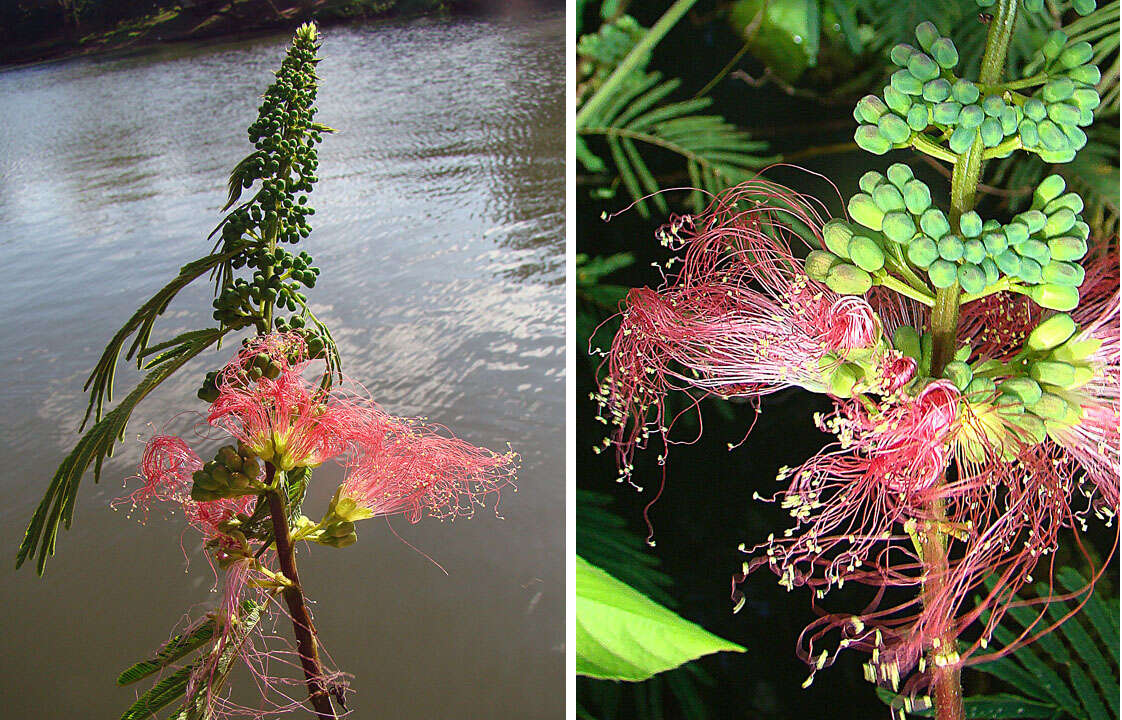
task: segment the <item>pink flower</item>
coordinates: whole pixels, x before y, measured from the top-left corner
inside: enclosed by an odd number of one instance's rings
[[[308,364],[303,358],[304,344],[296,334],[274,334],[253,342],[229,363],[223,371],[218,397],[211,406],[207,419],[210,424],[224,429],[248,447],[254,454],[286,471],[300,466],[313,467],[344,452],[348,434],[355,423],[357,410],[352,401],[337,391],[327,391],[305,379],[301,374]],[[260,354],[268,355],[279,369],[275,378],[263,377],[254,382],[246,379],[246,371]],[[297,360],[290,361],[289,356],[294,353]]]
[[[351,499],[362,511],[362,516],[383,516],[403,513],[410,522],[417,522],[425,514],[440,518],[471,517],[476,507],[483,506],[487,496],[512,483],[517,470],[518,456],[512,452],[499,454],[438,433],[437,429],[418,421],[390,417],[373,405],[367,409],[367,420],[355,442],[358,452],[350,462],[340,497]]]
[[[777,222],[794,218],[818,236],[822,221],[807,199],[758,180],[719,198],[703,217],[678,219],[664,235],[668,245],[681,252],[681,266],[658,290],[632,289],[619,316],[621,324],[604,363],[607,373],[595,398],[601,407],[602,421],[613,426],[612,438],[623,477],[629,476],[633,454],[655,432],[667,443],[675,418],[666,416],[665,396],[672,390],[699,390],[703,396],[758,398],[788,387],[800,387],[816,392],[830,392],[830,376],[846,362],[859,363],[864,370],[858,388],[887,393],[898,389],[914,376],[915,363],[890,349],[877,316],[864,298],[838,295],[808,277],[787,241],[793,235]],[[736,201],[752,198],[751,210],[736,210]]]

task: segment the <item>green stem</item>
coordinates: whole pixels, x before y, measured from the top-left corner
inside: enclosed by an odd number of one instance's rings
[[[934,306],[934,300],[928,295],[910,286],[896,278],[887,274],[876,277],[876,283],[892,290],[904,296],[917,301],[929,307]]]
[[[644,63],[646,57],[669,31],[698,0],[677,0],[624,58],[604,83],[584,104],[576,116],[575,125],[578,130],[582,129],[595,114],[611,99],[618,88],[634,70]]]
[[[933,675],[932,691],[936,720],[963,720],[965,716],[955,633],[949,627],[937,639],[929,660]],[[946,584],[949,565],[946,535],[936,529],[947,520],[942,499],[932,502],[928,509],[933,525],[920,534],[921,546],[920,558],[924,565],[923,601],[925,605],[941,594]],[[938,290],[931,316],[931,331],[934,337],[931,376],[939,377],[955,351],[961,289],[956,283],[950,287]],[[1006,55],[1016,20],[1018,0],[1000,0],[995,7],[989,29],[978,84],[993,85],[1000,82],[1006,62]],[[952,227],[958,227],[961,216],[974,208],[984,157],[984,148],[978,136],[971,147],[956,161],[952,177],[950,217]]]

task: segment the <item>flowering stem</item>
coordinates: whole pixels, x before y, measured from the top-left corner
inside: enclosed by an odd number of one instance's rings
[[[322,667],[319,660],[314,628],[305,603],[295,561],[294,548],[289,531],[288,521],[280,491],[276,489],[267,491],[279,564],[284,576],[292,583],[282,591],[293,622],[298,652],[305,674],[309,697],[317,717],[321,720],[336,720],[336,716],[323,679]],[[272,485],[276,471],[272,463],[265,463],[265,485]]]
[[[948,628],[934,639],[930,660],[933,676],[932,692],[937,720],[961,720],[965,718],[957,650],[957,635]],[[947,536],[936,529],[946,518],[942,499],[930,503],[929,510],[933,522],[920,535],[920,558],[924,565],[924,580],[922,596],[925,605],[942,593],[948,569]],[[955,353],[961,288],[956,283],[950,287],[938,290],[931,316],[931,330],[934,337],[931,376],[938,378]],[[1017,0],[1000,0],[995,7],[989,29],[979,77],[979,85],[991,85],[1000,82],[1005,64],[1007,51],[1016,20]],[[952,227],[957,227],[961,216],[974,208],[984,157],[984,148],[979,135],[968,150],[956,160],[952,177],[950,214]],[[947,625],[952,618],[943,618]]]

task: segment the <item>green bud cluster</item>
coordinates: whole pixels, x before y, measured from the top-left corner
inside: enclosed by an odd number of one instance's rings
[[[1082,416],[1081,403],[1077,390],[1092,380],[1094,373],[1089,357],[1101,346],[1101,340],[1093,338],[1080,338],[1079,328],[1069,314],[1058,313],[1041,322],[1031,333],[1022,351],[1009,366],[1001,369],[1001,373],[1008,376],[996,385],[999,392],[997,406],[1030,413],[1042,422],[1045,430],[1067,427],[1078,423]]]
[[[838,291],[856,294],[865,292],[874,280],[867,274],[879,270],[896,244],[911,265],[926,272],[932,288],[939,289],[958,283],[967,294],[979,293],[1004,277],[1010,278],[1041,307],[1067,311],[1078,305],[1078,289],[1085,277],[1079,261],[1086,252],[1090,228],[1079,216],[1084,204],[1076,193],[1064,193],[1065,183],[1059,175],[1048,176],[1036,190],[1032,208],[1017,215],[1005,226],[995,220],[984,220],[973,210],[962,215],[956,232],[941,209],[932,205],[930,189],[905,165],[897,162],[883,175],[876,171],[867,172],[860,180],[861,191],[851,197],[847,208],[852,219],[865,229],[859,229],[839,219],[828,222],[823,230],[825,250],[812,253],[807,262],[807,273]],[[844,269],[851,264],[865,274]]]
[[[580,36],[577,46],[577,53],[579,60],[578,70],[582,79],[588,81],[590,90],[602,84],[647,32],[631,15],[623,14],[609,22],[604,22],[597,33]]]
[[[235,447],[231,444],[220,449],[213,460],[204,464],[202,468],[193,474],[192,499],[199,502],[257,494],[265,488],[259,479],[261,468],[259,461],[242,443]]]
[[[1093,54],[1090,45],[1083,41],[1066,48],[1067,37],[1060,31],[1053,33],[1040,51],[1045,68],[1040,77],[1042,87],[1030,98],[995,85],[991,89],[957,77],[953,72],[960,58],[951,38],[942,37],[930,21],[916,26],[916,37],[922,49],[901,43],[890,50],[890,60],[901,69],[893,73],[881,96],[867,95],[858,102],[853,115],[859,124],[854,137],[860,147],[877,155],[914,143],[921,134],[927,143],[945,142],[951,153],[964,155],[980,137],[983,148],[994,151],[986,157],[1007,157],[1019,144],[1011,141],[1018,137],[1020,147],[1037,154],[1048,163],[1069,162],[1088,140],[1082,128],[1091,124],[1100,99],[1094,86],[1099,80],[1099,69],[1090,63]],[[932,128],[938,135],[925,135]]]
[[[260,184],[255,196],[232,211],[221,226],[221,239],[225,249],[246,248],[231,260],[232,269],[250,268],[251,278],[227,278],[214,301],[214,318],[227,325],[243,324],[262,315],[273,306],[294,312],[308,300],[300,289],[314,287],[319,271],[308,252],[293,253],[276,244],[298,242],[310,234],[308,218],[316,212],[309,204],[309,194],[317,181],[318,157],[315,147],[330,128],[314,122],[317,81],[315,68],[318,63],[315,25],[301,25],[272,85],[266,91],[255,122],[249,126],[248,135],[256,150],[238,165],[231,178],[231,205],[243,189]]]

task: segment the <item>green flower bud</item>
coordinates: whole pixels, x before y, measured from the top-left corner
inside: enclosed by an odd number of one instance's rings
[[[1065,387],[1074,382],[1075,378],[1075,367],[1064,362],[1050,361],[1038,361],[1030,367],[1030,376],[1039,383],[1061,387]]]
[[[920,226],[924,233],[933,238],[941,237],[951,231],[949,224],[944,213],[937,208],[931,207],[924,211],[920,219]]]
[[[943,377],[950,380],[960,391],[966,388],[973,378],[972,372],[969,366],[963,362],[956,360],[948,363],[945,367],[943,373]]]
[[[893,73],[890,79],[890,86],[894,88],[900,92],[910,96],[922,96],[923,80],[915,76],[907,69],[903,69]]]
[[[1046,283],[1074,287],[1078,287],[1082,285],[1085,278],[1085,270],[1081,265],[1069,262],[1051,261],[1042,268],[1042,280]]]
[[[1019,439],[1032,444],[1039,444],[1043,442],[1046,437],[1046,433],[1044,423],[1034,415],[1024,414],[1009,418],[1010,422],[1020,429]]]
[[[1034,352],[1041,352],[1055,348],[1061,345],[1073,336],[1078,328],[1071,316],[1065,313],[1057,313],[1043,321],[1031,332],[1024,347]]]
[[[886,171],[888,179],[896,188],[902,191],[909,181],[914,180],[914,175],[910,167],[903,163],[893,163]]]
[[[1039,145],[1039,138],[1037,124],[1031,120],[1025,119],[1018,125],[1018,131],[1021,135],[1022,145],[1027,148],[1033,148]]]
[[[1098,338],[1073,336],[1066,342],[1051,351],[1050,357],[1055,360],[1074,364],[1085,361],[1103,345],[1103,340]]]
[[[1000,232],[987,232],[982,235],[983,248],[984,252],[989,255],[995,256],[1003,252],[1008,246],[1008,240],[1005,234]]]
[[[826,223],[822,230],[823,244],[832,254],[848,259],[848,245],[853,235],[853,230],[846,221],[839,219],[835,219]],[[860,197],[867,198],[871,206],[871,197],[860,195],[850,199],[850,212],[853,213],[854,200]]]
[[[1085,241],[1077,237],[1063,237],[1051,238],[1047,242],[1053,261],[1079,261],[1086,253],[1087,249],[1087,245]]]
[[[1008,249],[994,256],[995,263],[1002,273],[1008,276],[1018,276],[1021,264],[1021,260],[1014,250]]]
[[[951,151],[959,155],[963,154],[969,150],[973,143],[977,134],[976,129],[964,126],[960,124],[954,129],[948,142],[949,147]]]
[[[1041,94],[1043,101],[1047,104],[1057,103],[1062,102],[1072,97],[1075,89],[1075,84],[1071,79],[1063,76],[1059,76],[1051,79],[1044,85]]]
[[[1086,16],[1094,12],[1097,6],[1096,0],[1073,0],[1072,6],[1079,15]]]
[[[1067,43],[1067,35],[1059,29],[1049,34],[1045,42],[1041,48],[1041,52],[1048,61],[1052,61],[1058,57]]]
[[[1078,288],[1049,284],[1045,284],[1029,288],[1028,295],[1038,305],[1044,308],[1067,312],[1074,309],[1078,306],[1079,298]]]
[[[894,114],[885,114],[876,122],[881,135],[894,144],[906,142],[911,134],[911,130],[905,121]]]
[[[1047,245],[1043,242],[1035,239],[1030,239],[1015,246],[1016,251],[1023,257],[1032,258],[1042,265],[1050,261],[1050,252]]]
[[[951,70],[959,63],[959,54],[953,42],[950,38],[944,37],[933,42],[930,51],[935,60],[941,68]]]
[[[1025,116],[1029,119],[1035,122],[1043,121],[1047,115],[1047,111],[1046,107],[1042,101],[1036,98],[1030,98],[1024,104],[1023,109]]]
[[[1034,234],[1044,229],[1047,222],[1047,216],[1038,210],[1030,210],[1018,214],[1015,219],[1026,226],[1029,230],[1030,234]]]
[[[912,54],[908,61],[907,69],[911,75],[921,81],[929,81],[939,77],[940,73],[939,65],[929,56],[923,53],[918,52]],[[912,94],[922,94],[922,86],[919,93]]]
[[[930,81],[924,84],[922,96],[927,103],[942,103],[950,97],[951,88],[950,84],[946,79],[938,78]]]
[[[975,84],[967,80],[958,80],[952,87],[952,97],[959,103],[964,106],[970,105],[976,102],[980,96],[980,92]]]
[[[902,68],[907,66],[908,60],[913,53],[917,52],[916,48],[906,43],[901,43],[894,46],[889,52],[889,56],[892,63]]]
[[[935,123],[943,125],[952,125],[957,122],[962,106],[957,102],[941,102],[935,106],[932,112],[932,118]]]
[[[1000,95],[989,95],[982,101],[981,106],[985,115],[995,118],[999,117],[1002,111],[1006,106]]]
[[[1051,120],[1059,126],[1072,125],[1077,125],[1080,120],[1080,111],[1076,106],[1065,103],[1056,103],[1048,106],[1048,115]]]
[[[835,292],[845,295],[862,295],[872,288],[872,278],[867,272],[853,265],[839,264],[831,268],[827,275],[825,282],[828,287]]]
[[[926,21],[918,24],[915,30],[916,36],[922,48],[926,51],[930,51],[936,41],[941,37],[935,25],[931,21]]]
[[[850,257],[857,266],[868,272],[876,272],[884,266],[884,255],[881,249],[873,240],[856,234],[851,240],[848,247]]]
[[[830,269],[835,265],[843,262],[842,259],[830,252],[819,250],[813,250],[807,256],[805,263],[805,270],[808,276],[819,282],[824,282]]]
[[[887,153],[892,147],[892,143],[880,134],[879,128],[874,125],[861,125],[856,130],[854,136],[854,140],[859,147],[866,151],[876,155],[881,155]]]
[[[974,128],[980,126],[985,118],[984,112],[980,106],[975,104],[971,104],[963,107],[959,117],[959,124],[964,127],[969,128]]]
[[[1040,399],[1033,405],[1028,407],[1029,411],[1038,416],[1045,419],[1060,420],[1064,418],[1068,413],[1068,404],[1060,397],[1051,393],[1043,393]]]
[[[979,131],[982,138],[984,147],[989,148],[996,147],[1003,140],[1003,133],[1000,121],[992,116],[984,120],[981,125]]]
[[[974,377],[966,387],[964,393],[976,401],[988,399],[996,394],[996,387],[994,381],[985,377]]]
[[[919,216],[927,210],[931,205],[931,196],[929,188],[922,181],[916,180],[912,180],[905,185],[904,190],[904,202],[909,212],[914,215]]]
[[[986,257],[981,261],[980,266],[982,269],[985,276],[987,286],[995,283],[1000,279],[1000,274],[997,265],[991,257]]]
[[[1038,123],[1037,128],[1040,139],[1045,148],[1055,151],[1065,150],[1069,144],[1068,139],[1055,123],[1048,118]]]
[[[940,257],[945,260],[953,262],[961,259],[965,251],[965,247],[961,238],[956,235],[949,234],[938,240],[938,249]]]
[[[929,121],[929,111],[926,105],[919,104],[911,106],[907,114],[906,121],[910,129],[916,132],[920,132],[927,128]]]
[[[1069,208],[1073,213],[1078,214],[1084,210],[1084,203],[1080,195],[1074,192],[1070,192],[1052,200],[1044,206],[1043,211],[1046,215],[1053,215],[1062,208]]]
[[[243,464],[243,460],[234,446],[224,446],[217,453],[216,458],[219,462],[231,471],[236,471],[241,470]]]
[[[971,239],[964,243],[963,261],[968,263],[975,264],[980,264],[988,255],[986,248],[982,241],[977,239]],[[996,233],[987,233],[986,236],[993,235],[1001,235]]]
[[[999,387],[1002,392],[1016,396],[1024,405],[1031,406],[1038,402],[1042,394],[1042,390],[1037,382],[1031,378],[1023,376],[1016,376],[1003,381]]]
[[[1067,70],[1066,75],[1075,82],[1083,85],[1094,86],[1098,85],[1101,80],[1101,72],[1096,65],[1084,65]]]
[[[848,210],[852,218],[861,225],[877,231],[881,230],[884,216],[883,212],[869,195],[857,194],[852,197],[848,204]]]
[[[1017,132],[1017,128],[1022,116],[1015,107],[1005,106],[1001,113],[1000,118],[1001,129],[1004,136],[1011,136]]]
[[[986,285],[986,277],[984,272],[977,264],[966,263],[958,267],[958,281],[962,288],[963,292],[970,294],[978,293],[985,289]]]
[[[889,85],[884,88],[883,95],[885,101],[891,110],[901,116],[905,117],[912,104],[911,98],[906,94],[892,86]]]
[[[965,237],[971,238],[975,238],[981,235],[983,228],[983,223],[978,213],[974,209],[962,214],[959,223],[959,229]]]
[[[1072,102],[1082,110],[1094,110],[1101,104],[1101,98],[1095,87],[1079,87],[1073,91]]]
[[[1062,51],[1057,59],[1056,64],[1063,69],[1069,69],[1089,63],[1093,57],[1093,49],[1089,42],[1082,41],[1073,44]]]
[[[877,187],[872,195],[877,207],[886,212],[901,210],[905,209],[905,199],[899,190],[892,184],[885,183]]]
[[[897,328],[893,336],[893,347],[901,353],[918,361],[921,355],[920,340],[919,333],[912,327],[903,325]]]
[[[876,171],[868,171],[860,178],[859,185],[862,191],[871,195],[877,187],[885,181],[884,175]]]
[[[933,285],[939,289],[950,287],[957,282],[957,269],[954,264],[945,260],[940,259],[932,262],[927,269],[929,277]]]
[[[1069,208],[1063,207],[1048,217],[1043,229],[1044,236],[1050,238],[1064,235],[1074,227],[1076,220],[1075,213]]]
[[[911,216],[904,212],[897,211],[886,213],[883,218],[881,230],[887,237],[895,242],[902,244],[908,243],[916,233],[916,226]]]
[[[907,256],[909,261],[918,268],[927,268],[933,262],[939,258],[938,248],[936,242],[930,238],[925,236],[921,236],[910,243],[907,248]]]
[[[871,94],[863,97],[856,105],[856,115],[858,120],[870,124],[875,124],[878,119],[888,111],[888,108],[880,98]]]
[[[1024,284],[1036,284],[1040,282],[1042,275],[1042,265],[1032,258],[1021,256],[1020,267],[1017,276]]]

